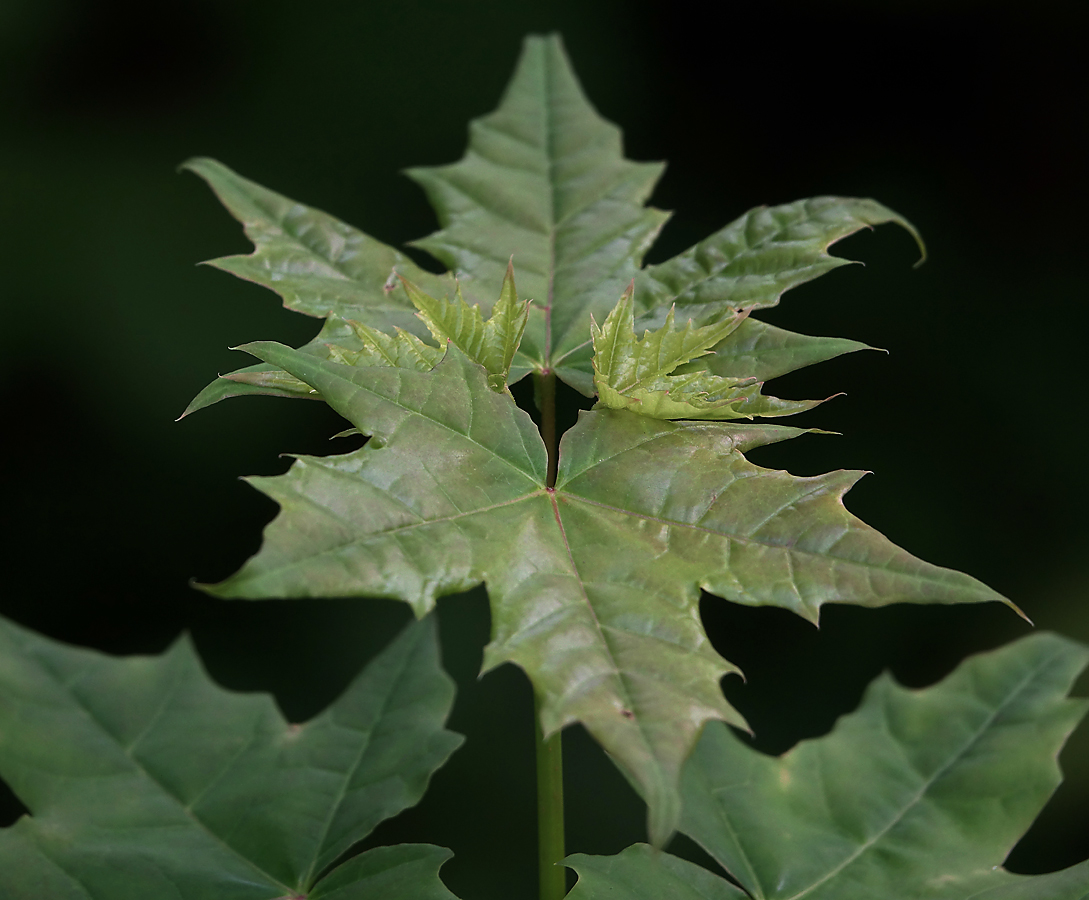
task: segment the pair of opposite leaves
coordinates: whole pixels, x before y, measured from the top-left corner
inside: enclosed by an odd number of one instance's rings
[[[378,823],[419,801],[431,777],[462,741],[443,726],[453,701],[453,684],[440,665],[435,616],[408,625],[326,710],[303,724],[288,724],[267,695],[233,693],[217,686],[203,670],[190,641],[184,638],[160,656],[119,659],[52,641],[0,619],[0,776],[32,812],[0,832],[0,894],[7,900],[144,900],[166,896],[183,900],[454,900],[437,875],[450,851],[424,844],[356,848]],[[1089,657],[1089,649],[1055,635],[1039,634],[968,660],[941,683],[921,691],[903,689],[885,675],[869,687],[858,711],[842,718],[828,736],[803,742],[780,758],[764,757],[720,723],[709,723],[684,771],[682,828],[745,889],[697,866],[640,844],[612,857],[575,856],[563,861],[580,874],[571,900],[865,900],[906,897],[939,900],[1085,900],[1089,895],[1089,861],[1046,876],[1015,876],[999,866],[1060,781],[1056,755],[1087,706],[1065,696]]]
[[[417,244],[448,264],[460,284],[454,301],[439,300],[452,286],[389,247],[331,217],[257,186],[209,159],[187,164],[210,184],[256,244],[253,254],[217,260],[216,266],[280,292],[289,308],[327,319],[318,337],[297,351],[271,342],[245,346],[264,363],[218,380],[195,398],[187,413],[239,393],[321,398],[372,439],[365,448],[337,457],[299,457],[284,476],[250,481],[282,506],[258,554],[211,592],[229,598],[377,596],[403,599],[422,617],[440,596],[487,584],[494,632],[485,653],[485,669],[510,660],[523,668],[533,683],[546,736],[577,720],[587,727],[647,799],[651,840],[661,846],[681,820],[680,772],[707,720],[745,725],[718,688],[722,675],[738,671],[711,647],[697,613],[701,589],[742,604],[782,606],[816,622],[821,605],[1007,601],[968,575],[926,564],[847,513],[841,498],[862,473],[841,471],[806,479],[754,466],[742,455],[749,449],[802,434],[803,428],[700,420],[780,414],[810,407],[760,395],[762,381],[865,346],[856,342],[793,334],[739,312],[773,306],[785,290],[848,262],[826,252],[831,243],[866,226],[906,220],[872,200],[824,197],[751,212],[668,262],[641,269],[642,258],[666,216],[643,205],[662,167],[623,160],[619,133],[587,103],[557,39],[530,39],[498,111],[472,124],[469,151],[456,165],[412,171],[437,208],[443,229]],[[601,402],[563,437],[553,486],[541,435],[504,388],[530,372],[551,373]],[[462,299],[481,302],[504,284],[489,320]],[[518,259],[520,292],[540,302],[518,303],[508,266]],[[450,346],[444,351],[424,343],[425,327]],[[402,293],[390,279],[394,269],[412,283]]]

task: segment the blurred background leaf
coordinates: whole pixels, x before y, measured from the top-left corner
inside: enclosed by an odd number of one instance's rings
[[[695,2],[424,0],[388,5],[332,1],[313,11],[280,2],[189,0],[154,7],[128,0],[4,0],[0,7],[0,362],[2,380],[4,613],[51,636],[116,652],[157,652],[188,627],[214,676],[229,687],[273,691],[293,719],[316,713],[397,630],[408,612],[388,601],[258,604],[219,603],[190,590],[187,579],[219,580],[254,550],[274,507],[236,477],[284,471],[284,452],[327,453],[342,423],[322,404],[238,398],[174,424],[188,400],[217,373],[248,363],[226,347],[261,338],[299,344],[313,336],[318,322],[282,310],[275,295],[195,262],[250,249],[240,230],[199,181],[174,169],[192,154],[212,155],[258,182],[329,212],[395,246],[430,233],[437,224],[422,193],[399,169],[453,162],[464,150],[467,119],[494,109],[526,32],[559,30],[591,101],[626,132],[626,156],[670,163],[652,203],[676,211],[648,261],[667,259],[753,206],[820,194],[872,196],[913,220],[926,239],[931,259],[917,271],[911,237],[888,228],[852,237],[838,252],[866,261],[793,291],[767,319],[793,331],[849,337],[891,352],[851,354],[771,383],[777,397],[847,395],[806,414],[798,424],[843,432],[762,449],[752,461],[808,475],[840,467],[874,470],[847,498],[851,510],[918,556],[971,573],[1018,603],[1040,626],[1089,641],[1087,426],[1077,403],[1089,388],[1084,368],[1089,129],[1084,3],[899,0],[876,9],[860,2],[728,4],[711,13]],[[826,731],[883,668],[913,686],[944,676],[963,656],[1025,634],[1025,625],[1002,607],[826,609],[820,632],[784,613],[713,604],[704,611],[716,648],[747,672],[724,687],[770,753]],[[531,696],[524,678],[509,666],[475,681],[488,628],[485,598],[475,593],[439,604],[446,663],[461,688],[449,726],[469,738],[418,808],[381,827],[371,841],[426,840],[455,850],[442,875],[455,893],[482,898],[526,894],[535,882]],[[643,838],[643,808],[619,776],[578,729],[567,735],[569,851],[609,854]],[[1089,732],[1082,726],[1061,757],[1068,780],[1008,862],[1015,872],[1051,871],[1089,856]],[[679,840],[672,852],[699,857]]]

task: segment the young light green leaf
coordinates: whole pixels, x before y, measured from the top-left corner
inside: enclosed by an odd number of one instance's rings
[[[664,167],[657,163],[634,163],[623,158],[620,129],[599,116],[583,94],[558,37],[527,37],[516,69],[497,111],[471,123],[468,151],[461,161],[451,165],[410,169],[408,174],[424,188],[439,217],[443,229],[414,244],[435,255],[455,273],[473,302],[491,299],[479,293],[498,283],[511,255],[517,261],[522,295],[534,301],[519,358],[522,367],[555,372],[587,394],[593,391],[589,377],[577,368],[568,372],[563,358],[587,341],[591,313],[603,318],[632,276],[668,214],[643,206]]]
[[[436,299],[428,295],[407,279],[401,278],[405,291],[434,338],[443,347],[449,340],[471,359],[485,367],[492,390],[499,392],[505,391],[511,366],[527,325],[529,301],[518,302],[515,288],[513,264],[510,260],[504,277],[499,299],[492,308],[491,316],[485,321],[478,305],[469,306],[463,298],[460,283],[456,287],[455,300]]]
[[[943,682],[923,691],[908,691],[884,675],[870,686],[858,711],[841,719],[829,736],[803,742],[777,759],[754,751],[724,727],[709,724],[685,770],[683,830],[697,841],[758,900],[870,900],[877,897],[924,897],[936,900],[1072,900],[1089,896],[1089,862],[1055,874],[1033,877],[1009,874],[1000,865],[1061,781],[1056,756],[1089,704],[1065,698],[1074,680],[1089,660],[1089,648],[1054,635],[1040,634],[968,660]]]
[[[430,371],[444,355],[444,349],[427,344],[415,335],[398,327],[392,336],[360,322],[348,321],[348,325],[358,339],[359,349],[347,348],[336,345],[329,345],[329,359],[334,362],[354,366],[381,366],[412,369],[418,371]]]
[[[752,377],[725,377],[698,370],[678,375],[670,375],[676,368],[711,352],[711,348],[728,340],[748,316],[748,310],[732,310],[720,320],[697,328],[690,319],[681,331],[674,326],[674,310],[670,308],[662,327],[637,339],[634,330],[634,309],[633,288],[628,289],[600,327],[591,322],[591,334],[594,350],[594,384],[597,391],[599,407],[630,410],[653,418],[719,420],[786,415],[811,408],[821,401],[784,401],[760,395],[761,384]]]
[[[580,720],[648,797],[651,837],[660,846],[675,828],[680,809],[678,782],[681,766],[709,718],[744,724],[722,697],[718,680],[735,669],[710,647],[699,620],[700,587],[741,604],[782,606],[815,622],[823,603],[978,602],[1004,599],[968,576],[926,564],[901,550],[848,513],[840,500],[861,472],[802,478],[753,466],[741,455],[749,449],[800,435],[803,430],[772,425],[667,422],[612,409],[588,413],[563,437],[556,487],[546,488],[544,446],[529,416],[488,386],[485,372],[454,347],[432,372],[344,367],[274,344],[257,344],[247,350],[316,387],[331,405],[373,440],[357,452],[327,458],[301,457],[284,476],[251,480],[283,508],[265,532],[265,545],[235,576],[209,590],[222,597],[382,596],[404,599],[422,616],[440,596],[487,583],[494,633],[485,653],[485,668],[512,661],[526,670],[542,700],[541,722],[546,735]]]
[[[462,739],[442,727],[453,700],[453,685],[439,665],[436,630],[432,620],[412,625],[365,669],[330,708],[304,725],[287,724],[268,695],[230,693],[210,682],[187,638],[160,656],[119,659],[62,645],[0,620],[0,774],[31,812],[0,833],[0,892],[6,900],[131,900],[168,896],[188,900],[268,900],[309,896],[357,897],[351,886],[400,865],[400,874],[388,876],[392,898],[449,897],[436,878],[447,851],[424,847],[388,848],[385,856],[371,851],[322,877],[348,849],[381,822],[420,801],[432,773],[442,766]]]

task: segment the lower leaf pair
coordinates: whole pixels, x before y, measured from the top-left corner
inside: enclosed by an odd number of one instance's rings
[[[452,684],[440,667],[433,616],[410,625],[325,712],[304,725],[288,725],[267,696],[230,694],[210,682],[186,639],[159,657],[116,659],[55,643],[0,620],[0,773],[33,812],[0,833],[0,894],[7,900],[145,900],[152,897],[236,900],[455,900],[437,876],[450,851],[427,845],[380,846],[352,856],[354,846],[381,821],[420,801],[430,778],[462,741],[442,726],[453,700]],[[857,712],[843,718],[827,737],[804,742],[777,759],[759,754],[721,723],[709,723],[685,771],[683,828],[735,881],[641,844],[613,857],[572,856],[566,861],[580,876],[570,900],[870,900],[877,897],[946,900],[1082,900],[1089,895],[1089,861],[1049,876],[1017,876],[999,866],[1060,781],[1056,755],[1087,706],[1064,697],[1089,658],[1088,648],[1045,633],[969,660],[942,683],[924,691],[905,691],[885,675],[871,686]]]

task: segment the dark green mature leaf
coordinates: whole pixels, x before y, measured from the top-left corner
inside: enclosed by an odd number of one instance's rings
[[[724,879],[699,866],[639,843],[612,857],[591,856],[580,854],[570,856],[563,862],[578,873],[578,883],[568,896],[568,900],[691,900],[746,900],[747,894]]]
[[[431,777],[462,740],[442,727],[453,700],[453,685],[440,667],[434,622],[414,623],[358,676],[331,708],[303,725],[286,724],[269,696],[226,692],[207,679],[188,640],[180,640],[162,656],[119,659],[62,645],[0,620],[0,773],[32,813],[0,832],[0,894],[7,900],[144,900],[155,897],[228,900],[290,898],[312,897],[452,898],[437,879],[438,868],[449,853],[436,847],[410,846],[371,851],[321,875],[380,822],[419,801]],[[368,893],[375,884],[388,893]]]
[[[675,303],[682,316],[705,322],[731,308],[775,306],[785,291],[853,261],[828,255],[827,249],[835,242],[864,228],[892,222],[910,231],[923,251],[922,239],[909,221],[872,199],[829,197],[815,197],[775,207],[757,207],[670,261],[643,269],[636,278],[636,294],[644,310],[664,310]]]
[[[1065,696],[1089,657],[1089,648],[1053,635],[1041,634],[969,660],[942,683],[922,691],[907,691],[884,675],[870,686],[859,710],[841,719],[830,735],[802,743],[777,759],[756,752],[719,723],[709,724],[684,772],[684,828],[747,890],[748,894],[711,872],[638,844],[613,857],[574,856],[565,862],[580,874],[570,900],[654,900],[664,897],[698,900],[743,897],[768,900],[1085,900],[1089,897],[1089,861],[1046,876],[1021,876],[1002,869],[1000,865],[1061,780],[1055,757],[1089,704]]]
[[[211,260],[209,264],[277,292],[283,299],[286,308],[321,318],[333,313],[341,318],[363,320],[385,331],[396,326],[419,332],[414,308],[392,278],[394,270],[439,297],[453,286],[447,280],[421,269],[405,255],[325,213],[307,207],[244,178],[215,160],[199,158],[188,161],[181,166],[204,179],[231,213],[243,224],[246,235],[255,245],[254,253]]]
[[[871,199],[818,197],[774,207],[757,207],[670,261],[643,269],[636,278],[636,297],[644,311],[635,324],[641,329],[654,329],[662,323],[668,311],[676,307],[675,315],[699,322],[713,321],[737,308],[764,308],[776,305],[784,292],[852,261],[827,253],[833,243],[864,228],[892,222],[901,225],[915,238],[925,258],[925,248],[917,231],[905,218]],[[715,348],[715,354],[700,359],[680,369],[677,375],[706,371],[722,377],[751,377],[763,381],[867,346],[850,340],[796,335],[749,317],[732,335]]]
[[[683,830],[695,839],[758,900],[871,900],[876,897],[932,898],[936,900],[1082,898],[1089,894],[1089,862],[1060,873],[1030,878],[1005,872],[1000,865],[1061,781],[1056,756],[1089,704],[1064,698],[1089,659],[1089,648],[1052,634],[1040,634],[969,660],[941,683],[923,691],[908,691],[884,675],[871,685],[859,710],[841,719],[829,736],[804,742],[777,759],[755,752],[724,727],[708,725],[685,771]]]
[[[223,597],[382,596],[404,599],[422,616],[440,596],[487,582],[494,630],[484,667],[511,660],[527,671],[542,699],[542,724],[547,735],[580,720],[640,786],[650,805],[652,837],[661,844],[677,824],[679,771],[707,719],[743,724],[717,687],[722,674],[736,670],[710,647],[698,618],[700,587],[742,604],[782,606],[815,621],[823,603],[978,602],[1003,599],[967,575],[928,565],[901,550],[845,511],[840,499],[860,472],[801,478],[751,465],[741,452],[803,433],[783,426],[660,421],[622,411],[587,412],[562,440],[556,489],[545,487],[545,448],[529,416],[488,386],[484,371],[453,347],[433,372],[341,366],[266,342],[245,349],[319,389],[328,402],[372,440],[368,446],[340,457],[301,457],[285,476],[251,480],[283,508],[266,532],[264,547],[236,575],[210,590]]]
[[[272,366],[262,364],[246,367],[226,375],[221,375],[199,392],[189,404],[178,420],[227,398],[240,396],[269,396],[299,399],[321,400],[320,394],[282,370]],[[330,344],[348,348],[355,346],[356,337],[346,321],[332,316],[324,322],[319,335],[298,350],[322,358],[331,358]]]
[[[372,849],[351,858],[320,880],[304,900],[457,900],[442,883],[438,876],[438,869],[453,855],[449,850],[429,845],[403,844]]]

